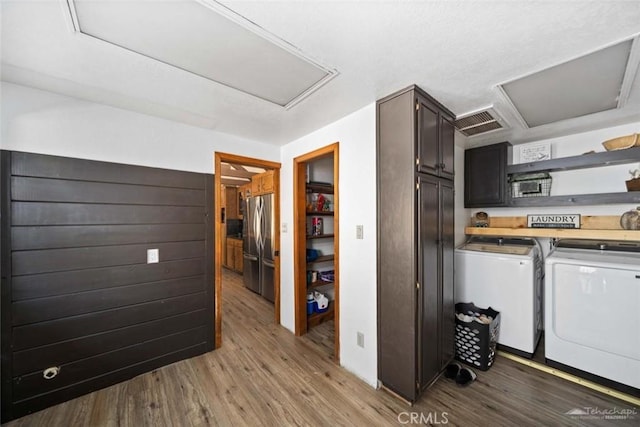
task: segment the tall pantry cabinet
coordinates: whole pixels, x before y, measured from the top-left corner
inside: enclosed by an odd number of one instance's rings
[[[378,273],[378,377],[383,386],[412,402],[434,381],[454,356],[454,336],[455,320],[453,288],[454,222],[453,152],[454,148],[454,114],[415,85],[377,101]]]

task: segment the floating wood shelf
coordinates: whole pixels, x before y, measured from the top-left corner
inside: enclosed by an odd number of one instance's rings
[[[466,227],[464,232],[468,235],[500,236],[537,237],[560,238],[572,238],[585,239],[608,240],[640,241],[640,231],[632,230],[611,230],[577,229],[535,228],[509,228],[487,227]]]
[[[321,235],[312,235],[306,236],[306,239],[309,240],[316,239],[333,238],[334,236],[334,234],[323,234]]]
[[[631,148],[620,150],[586,154],[581,155],[527,163],[508,165],[506,169],[507,174],[535,173],[540,172],[549,172],[564,171],[606,166],[618,165],[632,163],[640,161],[640,147]]]
[[[617,216],[597,216],[581,215],[581,229],[537,228],[527,228],[527,217],[523,216],[517,217],[490,217],[490,227],[466,227],[464,232],[468,235],[478,235],[502,237],[508,236],[517,237],[533,237],[566,238],[607,240],[640,241],[640,230],[623,230],[620,226],[620,218]]]
[[[640,191],[634,191],[632,192],[610,193],[591,194],[550,196],[538,197],[511,198],[508,207],[531,207],[554,206],[572,206],[589,205],[612,204],[640,203]]]
[[[535,162],[507,165],[506,172],[508,176],[520,174],[548,172],[558,172],[607,166],[619,165],[640,162],[640,147],[619,150],[586,154]],[[640,192],[630,192],[564,195],[524,198],[510,198],[505,206],[512,207],[568,206],[598,205],[640,203]]]

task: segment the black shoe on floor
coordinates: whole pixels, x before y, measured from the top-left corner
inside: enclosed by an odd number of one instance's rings
[[[458,375],[462,367],[459,363],[453,362],[447,366],[444,375],[445,377],[451,379],[455,379]]]
[[[461,368],[457,375],[455,379],[457,384],[463,387],[470,385],[477,377],[474,371],[470,369],[465,367],[466,368]]]

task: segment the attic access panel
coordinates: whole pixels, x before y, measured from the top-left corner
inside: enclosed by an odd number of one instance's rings
[[[502,88],[528,126],[534,127],[617,108],[622,85],[630,54],[633,40],[628,40],[561,64],[503,84]]]
[[[212,0],[148,1],[67,0],[76,31],[81,33],[148,57],[287,108],[291,107],[332,79],[338,72],[321,65],[307,57],[294,47]]]

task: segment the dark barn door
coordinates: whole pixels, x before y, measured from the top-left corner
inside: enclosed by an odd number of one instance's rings
[[[167,364],[212,350],[214,345],[213,230],[213,175],[15,152],[1,151],[2,204],[1,293],[2,337],[2,422],[127,379]],[[149,249],[158,249],[158,263],[148,263]]]

